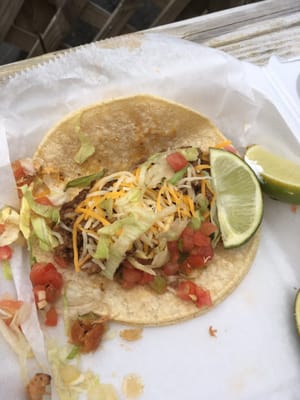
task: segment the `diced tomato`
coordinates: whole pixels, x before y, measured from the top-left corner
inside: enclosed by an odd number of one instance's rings
[[[167,244],[168,250],[170,254],[170,260],[173,262],[177,262],[180,256],[180,253],[178,247],[178,242],[176,241],[168,241]]]
[[[202,288],[196,285],[194,282],[190,281],[181,281],[178,286],[176,294],[179,297],[183,300],[187,301],[191,301],[193,302],[200,308],[204,306],[211,306],[212,304],[211,297],[209,291]]]
[[[50,326],[56,326],[58,321],[58,315],[54,307],[51,307],[46,313],[45,325]]]
[[[0,235],[4,233],[5,229],[5,224],[0,224]]]
[[[206,290],[200,287],[197,287],[197,291],[196,292],[197,298],[196,305],[200,308],[203,306],[210,306],[212,305],[212,301],[211,296],[209,290]]]
[[[9,260],[12,256],[13,251],[12,250],[10,246],[6,245],[4,246],[0,246],[0,261]]]
[[[195,290],[194,289],[195,284],[193,282],[189,281],[181,281],[178,286],[176,294],[179,297],[183,300],[187,301],[191,301],[191,295],[193,295]]]
[[[63,268],[67,268],[69,264],[69,262],[65,259],[64,258],[57,255],[54,255],[54,259],[55,263],[57,263],[59,267]]]
[[[193,249],[194,245],[194,232],[192,228],[188,227],[187,226],[181,234],[183,251],[188,252],[189,252]]]
[[[122,271],[122,287],[127,289],[131,288],[141,281],[143,277],[143,271],[141,271],[135,268],[126,260],[125,260],[123,264]]]
[[[237,154],[237,150],[233,147],[235,146],[229,145],[223,147],[224,149],[225,150],[231,152],[235,154]]]
[[[32,268],[30,274],[30,278],[33,285],[40,285],[51,284],[58,290],[62,289],[63,281],[61,273],[56,270],[55,266],[51,263],[35,263]]]
[[[199,268],[204,266],[205,264],[205,257],[201,255],[189,255],[187,258],[186,262],[193,268]]]
[[[60,290],[57,289],[53,284],[49,283],[45,285],[46,297],[47,302],[52,303],[54,303],[60,296]]]
[[[192,267],[187,260],[186,258],[179,266],[179,268],[180,272],[186,275],[187,275],[193,272],[193,268]]]
[[[174,275],[176,275],[179,270],[179,264],[178,264],[175,262],[167,262],[163,267],[163,271],[165,275],[169,276]]]
[[[13,172],[15,177],[15,178],[17,181],[25,177],[26,175],[26,173],[19,160],[17,160],[12,163]]]
[[[143,275],[139,282],[139,284],[144,285],[145,285],[153,281],[154,277],[154,276],[146,272],[143,272]]]
[[[200,255],[206,258],[206,259],[210,259],[212,258],[214,253],[213,254],[213,249],[210,243],[208,246],[204,246],[198,247],[195,246],[190,253],[190,255]]]
[[[202,233],[200,230],[194,232],[193,239],[194,245],[198,246],[199,247],[203,246],[205,247],[210,245],[210,238]]]
[[[166,157],[168,163],[172,169],[176,172],[184,168],[188,163],[188,162],[184,156],[179,152],[175,152],[170,154]]]
[[[201,233],[202,233],[207,236],[209,236],[217,230],[217,228],[213,223],[206,221],[202,223],[200,229]]]
[[[43,301],[44,300],[48,303],[54,303],[60,296],[60,292],[61,291],[56,288],[50,283],[42,285],[35,285],[33,289],[36,304]],[[41,296],[44,291],[44,298]]]
[[[49,206],[53,206],[53,204],[50,199],[46,196],[41,196],[43,197],[39,197],[35,198],[35,202],[40,204]]]

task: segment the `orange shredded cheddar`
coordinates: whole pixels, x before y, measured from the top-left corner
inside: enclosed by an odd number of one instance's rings
[[[161,200],[162,194],[165,189],[165,185],[162,185],[160,189],[159,190],[157,197],[156,208],[158,212],[162,210],[161,204]]]
[[[110,222],[100,215],[99,214],[98,212],[92,211],[94,210],[78,207],[77,206],[76,212],[81,212],[85,219],[89,218],[87,217],[92,217],[99,221],[105,226],[110,225]]]
[[[225,141],[220,142],[213,147],[218,148],[223,148],[227,146],[229,146],[233,143],[229,140],[225,140]]]
[[[137,182],[139,180],[140,174],[140,168],[136,168],[135,172],[134,170],[134,175],[135,175]]]
[[[186,195],[185,197],[189,206],[190,211],[192,215],[192,216],[196,217],[196,214],[193,201],[192,200],[190,197],[191,196]]]
[[[210,169],[210,165],[206,164],[198,164],[200,165],[196,165],[194,168],[197,172],[202,170],[205,169]]]
[[[78,261],[79,267],[80,269],[90,258],[91,260],[91,256],[90,254],[86,254],[85,257],[84,257]]]

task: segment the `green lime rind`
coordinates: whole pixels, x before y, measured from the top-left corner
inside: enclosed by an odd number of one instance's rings
[[[279,201],[292,204],[299,205],[300,203],[300,186],[290,185],[284,183],[275,179],[269,177],[264,174],[261,174],[262,180],[261,185],[263,192],[272,198]]]
[[[273,153],[259,145],[252,145],[247,150],[245,154],[245,159],[257,174],[260,181],[262,189],[266,194],[272,198],[286,203],[295,204],[300,204],[300,164]]]
[[[224,247],[228,249],[241,246],[251,239],[258,229],[261,224],[263,216],[263,200],[261,188],[258,179],[253,171],[246,162],[237,155],[222,149],[210,148],[210,155],[212,181],[216,195],[217,214]]]
[[[298,333],[299,337],[300,335],[300,289],[298,289],[298,290],[295,297],[294,308],[294,313],[296,326]]]

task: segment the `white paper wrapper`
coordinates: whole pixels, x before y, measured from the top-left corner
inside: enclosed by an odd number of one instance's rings
[[[129,373],[139,374],[145,385],[141,398],[146,400],[161,399],[199,399],[199,395],[207,399],[296,399],[300,392],[299,373],[300,352],[293,317],[293,300],[300,281],[298,236],[300,215],[291,213],[289,206],[266,199],[261,243],[254,265],[239,287],[226,301],[204,316],[175,326],[145,329],[141,340],[131,344],[124,343],[117,335],[121,327],[115,324],[116,338],[105,341],[97,354],[82,357],[83,368],[91,368],[100,375],[102,381],[114,383],[122,399],[121,387],[123,377]],[[276,96],[270,87],[265,75],[259,68],[242,63],[223,53],[188,42],[158,34],[117,38],[103,42],[101,47],[93,44],[62,56],[53,61],[18,74],[1,84],[0,99],[1,120],[0,132],[5,133],[11,160],[31,155],[47,130],[67,113],[81,106],[104,99],[138,93],[159,95],[191,107],[212,119],[224,133],[240,148],[253,143],[263,144],[294,159],[299,159],[300,149],[296,128],[297,122],[287,124],[270,101]],[[6,148],[1,143],[1,184],[0,202],[17,201],[12,189],[14,184],[7,166],[8,156]],[[3,397],[12,398],[13,385],[1,385]],[[209,325],[217,329],[217,337],[211,337],[208,332]],[[8,358],[10,353],[0,346],[1,355]],[[16,280],[18,294],[25,283]],[[20,391],[18,399],[26,398]],[[16,374],[10,378],[16,380]]]

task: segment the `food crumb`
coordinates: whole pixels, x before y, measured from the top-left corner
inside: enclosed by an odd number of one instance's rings
[[[215,329],[211,326],[209,326],[209,332],[210,336],[214,337],[218,336],[215,334],[217,333],[217,329]]]
[[[120,332],[120,337],[125,340],[129,341],[133,341],[138,340],[142,338],[142,333],[143,329],[141,328],[134,328],[132,329],[125,329],[121,331]]]
[[[141,396],[142,392],[143,394],[144,385],[142,381],[141,377],[136,374],[131,373],[127,375],[123,378],[122,389],[123,394],[126,396],[126,399],[131,400],[135,399]]]

